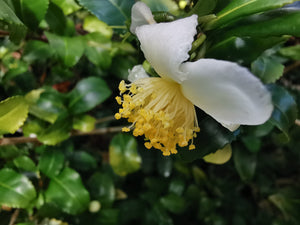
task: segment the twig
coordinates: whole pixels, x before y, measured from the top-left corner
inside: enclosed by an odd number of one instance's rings
[[[300,66],[300,61],[295,61],[293,64],[286,66],[284,70],[284,74],[285,74],[295,69]]]
[[[113,116],[106,116],[108,117],[104,117],[102,118],[97,120],[96,123],[99,124],[100,123],[107,122],[115,120],[115,117]]]
[[[37,143],[35,144],[42,143],[35,137],[25,137],[21,136],[23,137],[7,137],[0,139],[0,146],[10,145],[26,143]],[[122,130],[123,126],[120,126],[116,127],[109,127],[96,129],[92,131],[88,132],[84,132],[76,131],[71,132],[71,136],[80,136],[99,135],[103,135],[103,134],[119,132]]]
[[[20,211],[19,209],[16,209],[12,215],[10,220],[9,225],[14,225],[15,224],[15,220],[16,221]]]
[[[9,32],[1,30],[0,31],[0,36],[5,36],[9,35]]]

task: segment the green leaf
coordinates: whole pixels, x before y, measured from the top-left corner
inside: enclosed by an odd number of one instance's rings
[[[119,210],[117,209],[112,208],[110,209],[104,209],[99,212],[99,215],[97,219],[98,224],[105,225],[118,225],[119,223]]]
[[[24,123],[28,115],[28,104],[24,98],[25,97],[19,96],[15,96],[6,99],[0,102],[0,134],[8,133],[12,133],[12,134],[18,130]]]
[[[46,198],[46,202],[50,202],[54,204],[63,211],[67,213],[75,215],[82,212],[87,209],[90,199],[88,192],[83,185],[79,174],[75,171],[69,168],[65,168],[58,176],[53,176],[51,180],[48,188],[45,193]]]
[[[91,33],[96,32],[100,33],[105,37],[109,39],[111,39],[111,38],[113,34],[113,29],[110,27],[105,23],[97,18],[98,17],[92,16],[88,16],[84,18],[83,27],[83,29]]]
[[[88,181],[88,186],[90,190],[91,196],[99,201],[103,207],[111,207],[111,206],[115,199],[115,189],[112,177],[105,173],[95,172]]]
[[[183,213],[186,207],[186,204],[185,199],[175,194],[170,194],[166,196],[165,196],[160,199],[161,204],[169,211],[173,213],[178,214]]]
[[[300,14],[299,10],[293,9],[282,9],[269,12],[258,15],[251,16],[236,23],[231,25],[233,28],[228,31],[220,31],[220,33],[226,33],[224,34],[226,37],[233,36],[240,36],[263,37],[278,36],[287,35],[300,36]]]
[[[53,89],[46,90],[42,90],[38,89],[40,90],[35,90],[35,92],[31,92],[31,95],[33,103],[31,105],[29,109],[30,114],[34,115],[38,118],[48,122],[53,123],[55,122],[59,114],[63,113],[67,110],[66,109],[64,105],[64,100],[63,95]],[[27,98],[30,98],[29,94]],[[34,101],[36,101],[35,105]]]
[[[46,32],[46,35],[49,40],[50,44],[50,45],[55,51],[60,60],[67,66],[70,67],[74,66],[79,60],[81,57],[84,51],[83,43],[81,37],[64,37],[53,34]]]
[[[165,12],[169,12],[175,15],[177,15],[179,13],[179,9],[177,4],[174,1],[170,0],[142,0],[142,2],[143,2],[150,8],[152,12],[161,12],[161,11]]]
[[[36,197],[36,192],[34,187],[30,181],[26,176],[19,174],[14,171],[10,169],[3,169],[1,170],[0,171],[0,204],[5,205],[9,207],[20,208],[26,208],[30,206],[30,205]]]
[[[140,169],[141,162],[141,158],[138,153],[137,150],[137,143],[135,139],[131,136],[126,134],[121,133],[117,135],[112,139],[112,140],[109,147],[109,156],[110,164],[112,167],[115,173],[121,176],[125,176],[130,173],[132,173]]]
[[[36,29],[41,21],[42,20],[43,20],[46,14],[48,8],[49,2],[49,0],[28,0],[24,1],[18,0],[14,0],[13,3],[15,9],[17,14],[21,19],[28,27],[32,29]]]
[[[112,58],[111,52],[112,48],[112,44],[110,39],[100,33],[96,32],[84,36],[85,44],[85,53],[89,60],[97,66],[98,66],[103,69],[107,69],[111,66]]]
[[[79,0],[79,3],[100,19],[109,25],[117,25],[115,26],[124,25],[125,21],[130,19],[130,14],[132,5],[134,4],[134,0]]]
[[[24,50],[23,58],[26,62],[30,63],[37,62],[45,63],[47,59],[51,58],[53,56],[54,52],[54,51],[47,43],[40,41],[34,41],[32,40],[27,42],[25,47]]]
[[[36,166],[34,162],[27,156],[20,156],[13,160],[14,165],[15,165],[18,169],[26,171],[30,171],[35,172],[36,170]]]
[[[72,129],[72,122],[70,117],[66,114],[61,114],[57,119],[54,124],[52,124],[47,128],[44,130],[37,136],[38,140],[44,144],[49,145],[55,145],[69,138],[71,129]]]
[[[14,11],[4,0],[0,1],[0,22],[1,20],[9,24],[10,37],[11,41],[15,43],[19,43],[21,39],[22,39],[25,37],[27,28],[26,27],[22,22],[16,15]]]
[[[99,78],[95,77],[90,77],[80,81],[76,86],[69,94],[69,110],[74,114],[78,114],[86,112],[90,110],[107,99],[111,94],[111,91],[105,82],[105,81]]]
[[[281,63],[270,57],[268,57],[262,56],[255,60],[251,65],[251,71],[257,76],[265,83],[273,83],[277,80],[283,75],[284,67]]]
[[[82,132],[88,132],[94,130],[95,126],[96,119],[95,118],[88,115],[82,115],[75,117],[73,121],[73,128],[81,131]]]
[[[258,137],[254,136],[246,136],[242,138],[242,140],[244,144],[248,150],[254,153],[259,151],[261,147],[262,141]]]
[[[294,60],[300,60],[300,46],[298,43],[298,45],[282,48],[279,50],[279,53],[283,56],[290,58]]]
[[[216,44],[211,47],[213,48],[208,49],[206,56],[208,58],[213,58],[220,59],[237,62],[241,64],[247,65],[251,63],[265,51],[265,50],[270,48],[277,44],[281,43],[287,40],[287,38],[281,38],[271,37],[267,39],[263,38],[258,38],[242,37],[244,38],[236,37],[231,37]]]
[[[244,149],[234,148],[233,154],[234,164],[237,171],[240,177],[243,181],[248,181],[252,179],[255,173],[257,162],[257,155],[253,153],[250,153],[248,150]]]
[[[55,4],[51,2],[50,2],[48,10],[46,15],[45,18],[50,28],[50,31],[60,35],[63,35],[66,29],[67,23],[67,21],[62,9]]]
[[[289,129],[294,123],[297,117],[297,105],[295,101],[291,95],[283,88],[276,85],[269,85],[268,88],[272,95],[272,99],[274,106],[274,108],[270,121],[278,128],[288,137],[289,135]]]
[[[70,163],[71,167],[77,169],[75,170],[83,171],[87,171],[92,170],[97,168],[97,162],[95,158],[93,156],[86,152],[82,151],[77,151],[73,153],[70,158]]]
[[[206,29],[214,29],[225,25],[231,22],[246,16],[261,12],[267,11],[273,9],[279,8],[287,4],[289,4],[294,2],[297,0],[279,0],[275,1],[271,0],[233,0],[222,10],[218,13],[217,14],[217,18],[213,20],[207,24]]]
[[[19,149],[14,145],[4,145],[6,146],[1,146],[0,149],[0,158],[6,159],[6,160],[14,158],[20,155],[24,154],[23,150]]]
[[[65,15],[68,15],[79,10],[81,7],[74,1],[76,0],[52,0],[53,4],[54,3],[62,9]]]
[[[202,16],[206,15],[212,12],[213,10],[216,6],[217,0],[198,0],[194,7],[192,9],[189,13],[189,15],[197,14],[199,17]]]
[[[46,149],[41,156],[38,166],[40,171],[47,176],[51,178],[52,177],[54,177],[58,175],[63,167],[64,163],[64,156],[62,152],[58,150],[48,149]]]
[[[194,144],[197,148],[194,150],[188,150],[188,148],[184,148],[178,149],[178,155],[181,160],[189,162],[202,158],[206,155],[224,147],[227,144],[232,142],[235,138],[238,132],[234,133],[231,132],[227,129],[211,118],[208,117],[199,122],[200,131],[201,132],[197,133],[197,138],[194,138]]]

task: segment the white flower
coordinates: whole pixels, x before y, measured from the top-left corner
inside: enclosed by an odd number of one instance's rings
[[[133,123],[131,127],[122,129],[128,132],[132,127],[134,136],[144,135],[148,141],[144,144],[148,148],[154,147],[161,150],[165,156],[177,152],[176,147],[189,145],[189,149],[195,149],[192,140],[199,130],[195,112],[194,105],[200,108],[232,132],[241,125],[257,125],[266,122],[272,113],[273,107],[269,93],[261,82],[245,68],[228,61],[209,59],[203,59],[193,62],[186,62],[189,58],[189,52],[196,33],[197,19],[196,15],[166,23],[156,23],[149,8],[143,2],[137,2],[132,9],[132,20],[131,31],[136,34],[140,42],[145,57],[160,77],[148,77],[142,66],[134,67],[129,76],[131,84],[126,84],[122,81],[119,87],[122,97],[115,98],[122,107],[116,115],[117,120],[122,117]]]

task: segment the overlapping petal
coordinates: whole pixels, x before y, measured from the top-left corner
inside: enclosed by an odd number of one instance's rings
[[[156,23],[153,17],[152,13],[150,9],[145,3],[141,2],[138,2],[134,4],[131,11],[131,22],[130,31],[135,34],[135,31],[137,27],[148,24],[152,24]]]
[[[251,125],[256,125],[264,123],[271,115],[273,107],[270,94],[258,78],[253,75],[246,69],[234,63],[226,61],[211,59],[201,59],[195,62],[189,62],[183,63],[181,67],[182,71],[188,74],[188,78],[181,85],[182,91],[186,98],[190,100],[195,105],[204,111],[226,127],[231,130],[237,128],[238,124]]]
[[[144,53],[145,57],[160,76],[166,79],[170,79],[180,83],[186,79],[186,72],[180,71],[180,65],[190,57],[188,53],[191,48],[194,37],[196,33],[197,20],[197,16],[195,15],[189,17],[172,22],[147,25],[140,26],[136,28],[136,33],[141,44],[141,48]]]

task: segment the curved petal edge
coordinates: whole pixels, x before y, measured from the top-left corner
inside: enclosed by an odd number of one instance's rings
[[[188,78],[181,85],[183,94],[195,105],[204,111],[230,130],[233,130],[237,128],[238,124],[245,125],[258,125],[267,121],[270,117],[273,110],[271,95],[259,79],[252,74],[245,68],[242,67],[235,63],[221,60],[209,59],[201,59],[195,62],[187,62],[182,64],[182,70],[188,74]]]

